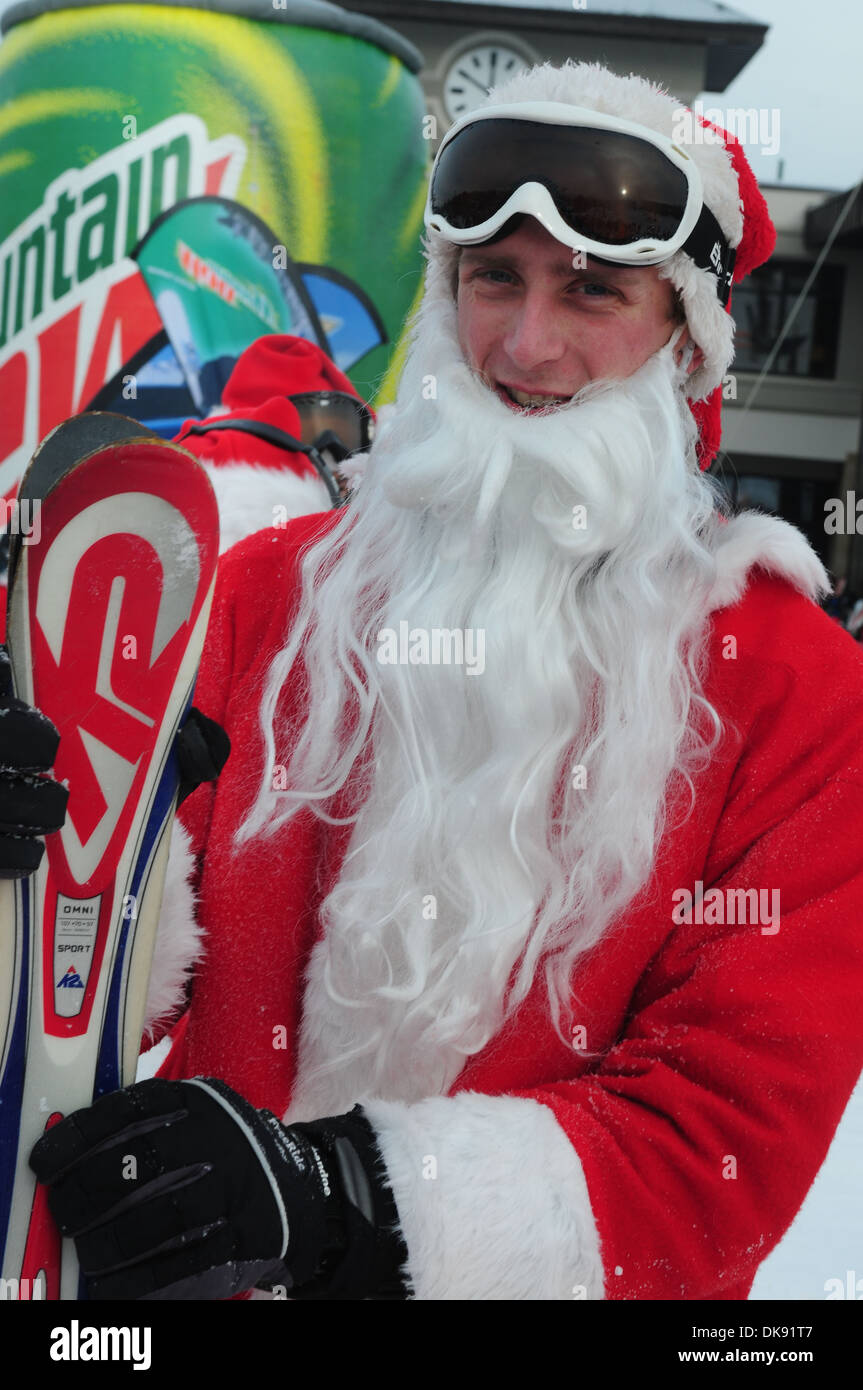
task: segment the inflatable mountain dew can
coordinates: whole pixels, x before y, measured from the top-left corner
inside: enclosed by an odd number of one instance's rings
[[[182,378],[182,365],[171,352],[180,320],[190,335],[189,360],[201,347],[190,339],[213,328],[220,363],[264,332],[288,331],[317,340],[373,405],[392,399],[405,325],[422,289],[421,230],[429,158],[417,50],[391,28],[322,0],[202,0],[197,4],[104,4],[83,0],[26,0],[5,11],[0,58],[0,496],[8,495],[38,441],[59,421],[88,407],[111,382]],[[182,386],[182,413],[194,414],[196,399]],[[169,335],[159,305],[169,306],[175,320]],[[259,278],[276,273],[276,288]]]

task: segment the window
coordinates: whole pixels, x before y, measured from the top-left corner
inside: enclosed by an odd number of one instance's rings
[[[731,311],[737,325],[734,370],[752,372],[761,371],[812,268],[811,263],[772,259],[733,290]],[[832,379],[835,373],[841,304],[844,284],[844,267],[824,264],[809,290],[771,368],[771,375]]]

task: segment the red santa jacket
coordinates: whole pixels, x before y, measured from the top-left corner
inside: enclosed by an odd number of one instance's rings
[[[378,1132],[410,1254],[408,1268],[418,1299],[746,1299],[758,1266],[787,1230],[821,1165],[863,1063],[863,663],[858,646],[807,597],[824,582],[820,564],[799,535],[783,523],[749,514],[726,526],[713,598],[706,692],[731,728],[697,789],[695,814],[662,841],[650,886],[582,962],[574,978],[582,1045],[565,1047],[552,1029],[542,979],[501,1033],[467,1063],[449,1093],[396,1102],[381,1091],[362,1102]],[[257,719],[263,679],[297,602],[299,548],[341,514],[301,518],[243,542],[224,558],[195,702],[228,730],[234,750],[217,784],[201,787],[183,807],[206,950],[161,1076],[215,1074],[260,1105],[290,1117],[301,1011],[327,1008],[311,963],[319,905],[337,875],[351,827],[330,827],[303,813],[279,833],[238,853],[231,840],[256,791],[264,752]],[[191,917],[182,904],[182,860],[178,851],[160,935],[151,1009],[157,1013],[176,998]],[[750,889],[779,891],[779,922],[747,917],[740,894]],[[683,923],[682,889],[704,896]],[[273,1047],[277,1029],[286,1029],[287,1047]],[[282,709],[300,697],[289,685]]]

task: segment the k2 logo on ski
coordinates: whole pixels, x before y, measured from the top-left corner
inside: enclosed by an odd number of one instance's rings
[[[66,972],[57,983],[57,987],[74,988],[84,989],[84,985],[78,973],[71,964]]]

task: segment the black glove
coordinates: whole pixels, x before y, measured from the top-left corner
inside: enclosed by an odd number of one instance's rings
[[[70,791],[48,775],[55,761],[60,737],[56,726],[43,713],[13,696],[11,668],[7,647],[0,645],[0,879],[17,879],[33,873],[39,867],[45,850],[41,837],[63,828]],[[223,728],[193,706],[177,735],[176,742],[179,776],[178,806],[200,783],[218,778],[230,752],[230,741]]]
[[[38,867],[44,854],[44,845],[39,837],[59,830],[64,824],[69,792],[67,788],[50,778],[59,742],[59,731],[45,715],[12,695],[11,666],[7,649],[0,645],[0,879],[17,879],[33,873]]]
[[[229,736],[217,722],[204,715],[193,705],[176,736],[176,747],[180,779],[177,808],[201,783],[217,779],[229,756],[231,747]]]
[[[406,1297],[397,1269],[408,1256],[371,1127],[361,1110],[308,1125],[283,1126],[268,1110],[258,1111],[223,1082],[209,1077],[188,1081],[147,1080],[104,1097],[49,1129],[34,1147],[29,1162],[40,1181],[50,1184],[49,1206],[63,1235],[74,1237],[91,1299],[225,1299],[252,1287],[284,1285],[289,1297],[329,1298]]]

